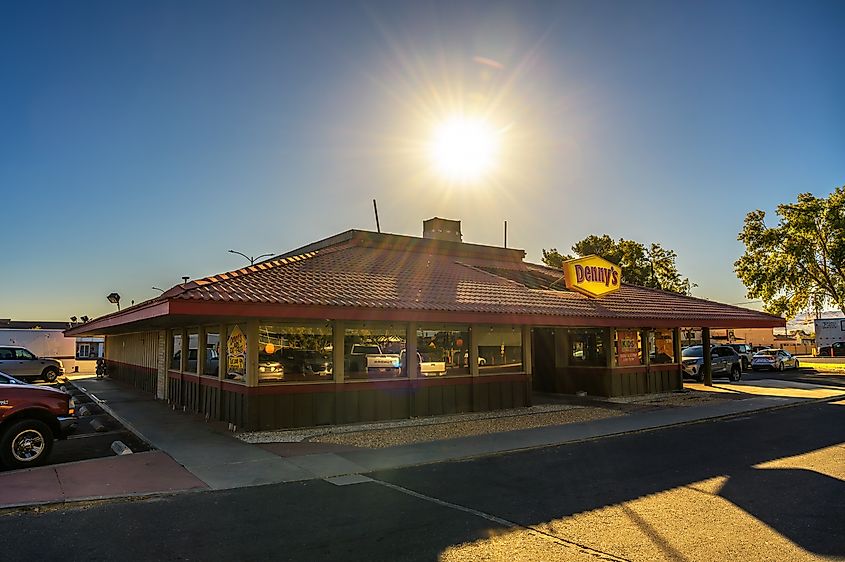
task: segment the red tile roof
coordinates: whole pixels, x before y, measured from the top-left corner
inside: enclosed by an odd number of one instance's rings
[[[154,300],[135,307],[157,302],[186,303],[265,305],[318,308],[313,317],[330,318],[325,309],[365,309],[377,311],[437,311],[454,314],[455,319],[471,316],[493,322],[499,317],[538,317],[543,323],[563,325],[623,325],[775,327],[784,325],[783,319],[756,311],[654,289],[625,285],[618,291],[597,300],[564,288],[561,271],[523,261],[524,251],[356,231],[350,231],[290,253],[252,266],[179,285]]]

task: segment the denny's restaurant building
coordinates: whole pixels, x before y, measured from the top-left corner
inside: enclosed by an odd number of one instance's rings
[[[593,256],[566,263],[563,271],[525,262],[522,250],[462,243],[458,221],[426,220],[423,238],[351,230],[249,267],[177,285],[159,297],[67,330],[68,336],[105,335],[108,375],[174,404],[243,429],[295,427],[390,419],[527,406],[533,391],[619,396],[664,392],[681,388],[680,327],[783,327],[782,318],[714,302],[620,283],[620,268]]]

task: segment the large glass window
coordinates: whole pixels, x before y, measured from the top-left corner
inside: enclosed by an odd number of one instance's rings
[[[173,370],[181,370],[182,341],[182,331],[181,330],[173,330],[171,334],[172,356],[171,354],[170,368]]]
[[[480,329],[476,335],[478,357],[479,373],[483,375],[487,374],[519,372],[523,372],[522,357],[522,337],[521,328],[517,326],[491,326],[486,329]]]
[[[469,331],[467,326],[449,326],[423,325],[417,329],[417,349],[419,356],[418,376],[424,377],[469,375]],[[403,351],[401,364],[405,372],[405,364]]]
[[[198,328],[192,328],[187,330],[188,344],[188,357],[185,368],[186,372],[195,373],[197,372],[198,351]]]
[[[226,353],[226,378],[233,381],[246,382],[247,344],[247,338],[245,325],[236,324],[227,327]]]
[[[404,325],[399,326],[380,324],[365,324],[360,327],[346,328],[344,338],[344,363],[346,379],[374,379],[395,378],[405,376],[402,370],[402,355],[405,349],[406,335]]]
[[[674,363],[676,360],[674,356],[674,332],[671,330],[657,330],[649,332],[648,345],[650,360],[651,364],[659,364]]]
[[[204,370],[204,375],[211,377],[218,377],[219,371],[220,334],[216,326],[208,329],[206,333],[206,346],[204,359],[205,363]]]
[[[572,329],[569,333],[570,345],[569,364],[572,366],[607,366],[607,355],[608,351],[605,347],[605,338],[608,333],[608,329],[604,328],[585,328],[583,329]]]
[[[333,380],[332,347],[332,326],[275,323],[259,326],[258,383],[300,381]]]
[[[622,367],[644,365],[642,350],[642,346],[641,331],[637,329],[624,329],[622,330],[615,330],[615,346],[616,366]]]

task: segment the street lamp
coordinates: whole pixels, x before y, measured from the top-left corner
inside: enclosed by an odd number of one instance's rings
[[[160,291],[162,293],[166,292],[165,291],[165,290],[158,287],[153,286],[152,289],[155,290]]]
[[[113,292],[108,295],[107,294],[107,299],[110,303],[118,305],[117,306],[119,312],[120,310],[120,296],[117,292]]]
[[[241,252],[230,249],[228,252],[242,256],[246,259],[250,261],[250,265],[254,265],[255,261],[256,261],[264,257],[269,257],[275,254],[270,253],[264,254],[254,257],[249,256]]]

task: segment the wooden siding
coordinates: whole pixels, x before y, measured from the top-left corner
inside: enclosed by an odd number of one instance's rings
[[[669,392],[682,389],[681,368],[679,364],[668,364],[626,368],[574,367],[558,367],[552,372],[546,371],[536,373],[534,378],[537,391],[567,394],[574,394],[579,391],[585,391],[589,395],[615,397],[640,395]]]
[[[106,336],[104,357],[106,362],[109,377],[126,383],[145,392],[156,393],[159,355],[159,332],[153,331],[127,334]]]

